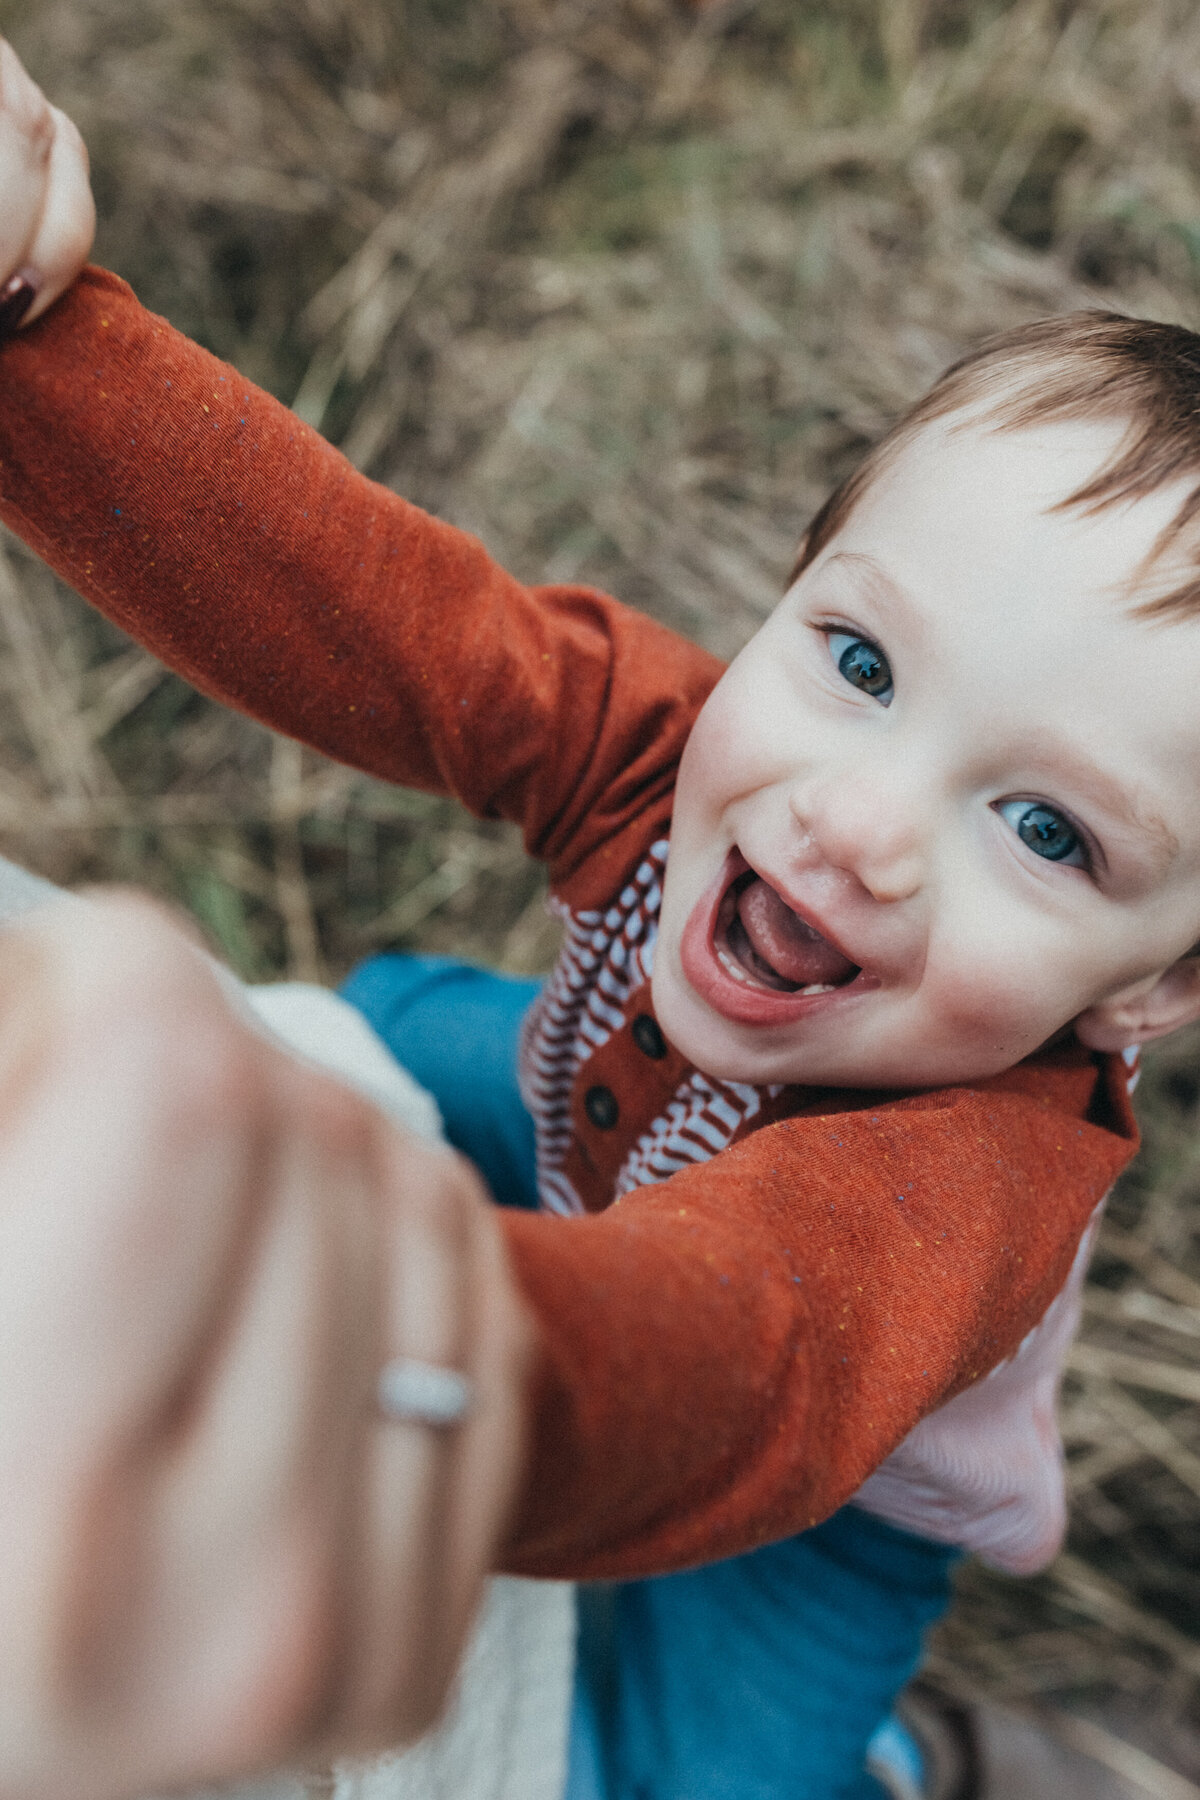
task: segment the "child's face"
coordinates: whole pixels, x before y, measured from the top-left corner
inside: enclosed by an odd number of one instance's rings
[[[1178,488],[1093,515],[1049,510],[1105,462],[1122,433],[1096,424],[1051,426],[1002,436],[976,427],[930,427],[899,455],[724,676],[693,727],[680,772],[654,977],[655,1006],[667,1036],[697,1065],[720,1078],[907,1088],[981,1078],[1015,1064],[1071,1021],[1099,1046],[1155,1035],[1192,1015],[1193,965],[1177,962],[1200,936],[1200,622],[1152,624],[1133,616],[1131,582],[1182,499]]]

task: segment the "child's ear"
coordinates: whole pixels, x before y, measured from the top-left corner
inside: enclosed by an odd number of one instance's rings
[[[1138,983],[1082,1013],[1075,1022],[1076,1037],[1089,1049],[1112,1052],[1160,1038],[1200,1018],[1200,955],[1189,953],[1159,975]]]

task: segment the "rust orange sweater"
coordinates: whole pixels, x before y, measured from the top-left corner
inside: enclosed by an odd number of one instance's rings
[[[808,1526],[840,1505],[924,1415],[1010,1354],[1060,1291],[1088,1218],[1136,1145],[1121,1070],[1068,1046],[978,1086],[901,1096],[791,1092],[714,1160],[608,1203],[618,1143],[581,1168],[589,1217],[505,1216],[511,1258],[540,1325],[542,1348],[530,1469],[507,1560],[519,1572],[589,1576],[641,1573],[726,1555]],[[572,908],[605,908],[668,822],[678,754],[720,668],[696,648],[606,597],[581,588],[525,588],[499,569],[476,542],[369,482],[292,415],[142,309],[115,277],[91,270],[41,322],[4,348],[0,411],[0,514],[85,596],[204,690],[335,757],[390,780],[455,794],[479,814],[514,819]],[[645,1111],[647,1082],[679,1080],[681,1059],[634,1067],[614,1039],[603,1077],[633,1116]]]

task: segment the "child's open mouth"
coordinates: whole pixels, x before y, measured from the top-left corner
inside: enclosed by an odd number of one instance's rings
[[[858,974],[859,968],[787,905],[773,887],[748,868],[727,887],[719,906],[713,937],[714,952],[725,969],[734,978],[785,993],[824,993],[846,984]]]
[[[784,1024],[829,1001],[827,997],[860,981],[864,971],[790,905],[735,849],[729,854],[719,879],[693,909],[679,948],[685,976],[696,992],[722,1015],[737,1022],[755,1025]]]

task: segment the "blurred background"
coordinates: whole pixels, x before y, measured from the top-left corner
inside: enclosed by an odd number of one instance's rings
[[[1200,327],[1200,8],[1174,0],[724,0],[699,12],[677,0],[0,0],[0,27],[89,140],[101,219],[98,254],[171,320],[288,402],[372,476],[475,532],[520,576],[596,583],[730,655],[780,594],[800,530],[830,485],[947,361],[983,333],[1062,308],[1102,304]],[[330,979],[379,946],[450,947],[518,971],[546,969],[556,949],[540,878],[507,831],[350,774],[206,703],[86,610],[11,541],[0,544],[0,850],[61,882],[132,880],[183,903],[243,976]],[[934,1665],[954,1689],[1049,1711],[1066,1734],[1161,1800],[1200,1798],[1200,1038],[1154,1056],[1140,1092],[1148,1149],[1110,1209],[1064,1404],[1074,1516],[1069,1548],[1046,1577],[1020,1584],[968,1568]]]

